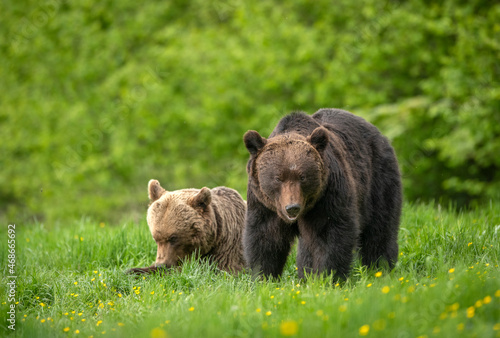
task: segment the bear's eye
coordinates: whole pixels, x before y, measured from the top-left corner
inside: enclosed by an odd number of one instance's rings
[[[299,178],[301,182],[302,180],[302,182],[306,180],[306,179],[305,175],[300,175]]]
[[[275,181],[278,182],[280,182],[281,184],[282,180],[280,177],[275,177]]]
[[[171,236],[168,241],[170,244],[174,244],[177,240],[177,237],[175,236]]]

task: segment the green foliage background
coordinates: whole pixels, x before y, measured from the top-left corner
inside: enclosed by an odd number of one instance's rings
[[[168,189],[223,185],[231,186],[245,195],[247,154],[241,139],[245,130],[254,129],[266,136],[282,116],[295,109],[312,113],[322,107],[345,108],[374,122],[394,143],[404,175],[406,198],[454,200],[460,205],[499,197],[500,186],[500,4],[492,1],[447,1],[438,4],[430,1],[295,1],[291,2],[203,1],[153,1],[142,3],[131,1],[6,1],[0,3],[0,88],[1,98],[0,121],[0,217],[14,223],[28,217],[52,220],[90,215],[102,221],[132,215],[142,219],[147,201],[146,187],[149,179],[156,178]]]

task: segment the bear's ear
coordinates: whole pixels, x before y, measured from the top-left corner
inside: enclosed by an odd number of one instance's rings
[[[317,127],[319,128],[314,129],[310,136],[306,139],[312,146],[316,148],[317,151],[321,153],[326,147],[328,144],[329,139],[327,130],[326,129],[322,127]]]
[[[161,187],[159,181],[153,179],[149,181],[148,186],[148,194],[150,202],[153,202],[160,198],[166,191],[165,189]]]
[[[250,130],[245,133],[244,138],[244,142],[246,146],[247,149],[251,155],[256,155],[260,149],[261,150],[264,147],[267,142],[266,138],[261,137],[259,133],[258,132],[253,130]]]
[[[206,210],[206,208],[210,205],[211,201],[211,192],[209,188],[205,187],[203,187],[200,191],[200,192],[190,199],[189,203],[193,208],[198,209]]]

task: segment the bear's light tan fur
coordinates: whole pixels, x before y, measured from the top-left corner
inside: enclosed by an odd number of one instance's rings
[[[199,253],[201,257],[215,261],[220,269],[232,272],[239,272],[244,266],[242,242],[242,234],[245,221],[246,203],[235,190],[225,187],[194,189],[186,189],[169,192],[162,188],[157,180],[151,180],[148,185],[150,204],[147,214],[147,221],[152,235],[157,244],[157,257],[154,265],[147,268],[137,268],[129,270],[130,273],[150,273],[160,269],[169,268],[179,266],[184,258],[188,257],[195,251]]]

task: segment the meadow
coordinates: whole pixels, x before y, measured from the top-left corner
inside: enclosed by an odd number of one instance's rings
[[[325,275],[298,281],[294,255],[290,256],[281,280],[253,280],[248,272],[233,276],[193,257],[185,262],[181,271],[173,271],[166,274],[135,278],[124,274],[127,268],[151,265],[155,258],[156,248],[145,221],[111,224],[84,219],[71,223],[48,224],[36,223],[16,225],[16,337],[64,337],[68,336],[103,337],[270,337],[278,336],[321,337],[500,337],[500,279],[499,260],[500,204],[494,203],[474,210],[459,212],[433,204],[408,204],[404,208],[399,240],[400,246],[399,262],[393,271],[370,270],[356,262],[348,281],[338,283]],[[0,255],[3,268],[1,290],[7,292],[7,231],[3,230]],[[10,303],[4,297],[0,307],[5,315]],[[2,335],[14,334],[2,322]]]
[[[0,116],[0,213],[1,311],[8,320],[10,305],[15,306],[15,331],[8,329],[9,321],[1,321],[0,336],[39,337],[245,337],[292,336],[361,337],[500,337],[499,233],[500,229],[500,70],[499,66],[500,3],[492,1],[360,1],[340,0],[251,2],[238,0],[138,2],[133,0],[111,1],[3,0],[0,30],[0,90],[2,97]],[[247,272],[234,277],[194,258],[185,262],[183,270],[137,279],[124,273],[128,268],[150,266],[157,251],[145,221],[146,182],[158,178],[167,190],[224,185],[245,193],[247,152],[241,138],[249,128],[267,136],[282,116],[296,109],[312,113],[323,106],[347,109],[373,123],[390,139],[399,158],[406,202],[401,226],[399,262],[393,272],[370,270],[356,262],[348,280],[339,284],[326,276],[298,280],[293,253],[280,280],[253,280]],[[443,207],[451,203],[458,208]]]

